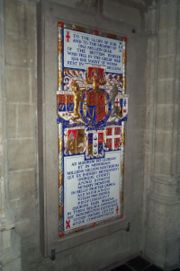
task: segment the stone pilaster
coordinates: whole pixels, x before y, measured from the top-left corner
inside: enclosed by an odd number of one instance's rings
[[[177,266],[180,262],[179,253],[180,255],[180,221],[178,217],[180,213],[180,199],[178,163],[178,150],[180,105],[179,86],[180,50],[179,42],[180,38],[180,1],[168,1],[159,0],[149,11],[149,16],[152,11],[157,15],[152,18],[154,22],[150,21],[148,31],[148,42],[149,46],[147,56],[149,65],[147,65],[147,107],[148,111],[147,118],[146,143],[145,186],[146,203],[145,236],[144,250],[146,255],[154,262],[165,269],[171,267]]]
[[[8,194],[8,185],[7,162],[7,148],[6,125],[6,106],[5,83],[5,75],[4,71],[5,65],[4,36],[4,1],[0,0],[0,31],[1,35],[0,44],[0,270],[4,271],[8,270],[9,271],[14,270],[21,271],[20,250],[20,240],[18,236],[15,231],[13,215],[12,214],[9,207]]]

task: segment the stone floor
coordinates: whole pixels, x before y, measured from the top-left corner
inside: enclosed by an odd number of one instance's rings
[[[122,265],[116,267],[110,270],[113,271],[162,271],[164,270],[152,264],[143,258],[139,256],[129,261]],[[171,271],[180,271],[180,267],[179,269],[175,269]]]

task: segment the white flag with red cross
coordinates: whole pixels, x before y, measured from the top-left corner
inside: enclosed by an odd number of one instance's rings
[[[122,140],[122,127],[120,126],[107,126],[106,129],[106,141],[105,145],[107,150],[119,150],[121,146]]]

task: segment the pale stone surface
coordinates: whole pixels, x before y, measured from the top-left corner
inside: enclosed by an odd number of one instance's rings
[[[152,183],[152,191],[156,191],[154,192],[158,194],[163,194],[165,196],[174,196],[176,193],[177,186],[176,183],[165,183],[165,181],[163,182],[164,181],[158,182],[157,180]]]
[[[141,27],[141,15],[139,10],[133,7],[123,5],[117,1],[112,1],[104,0],[103,7],[103,15],[111,19],[116,19],[116,20],[121,22],[126,23],[131,26],[137,28],[136,31],[140,29]]]
[[[12,138],[16,137],[17,133],[17,106],[18,105],[14,104],[11,103],[7,104],[7,123],[8,121],[7,130],[7,136],[8,138]]]
[[[165,130],[163,131],[171,130],[172,132],[173,126],[173,117],[174,107],[173,105],[165,104],[167,105],[163,104],[165,105],[157,105],[156,118],[156,128],[160,130]]]
[[[28,43],[27,39],[23,39],[23,37],[21,38],[14,33],[9,33],[7,34],[6,35],[6,41],[5,43],[7,51],[6,58],[6,62],[9,66],[10,65],[27,66],[27,59],[28,47]]]
[[[14,171],[9,173],[9,195],[10,199],[23,198],[28,197],[33,194],[37,193],[37,187],[35,179],[35,169],[30,169],[32,170],[20,171]]]
[[[162,79],[158,80],[158,85],[157,98],[158,104],[173,104],[174,100],[174,94],[172,90],[172,89],[174,85],[174,81],[171,77],[171,79]]]
[[[34,195],[30,195],[28,198],[24,196],[21,197],[14,200],[11,200],[10,205],[15,215],[15,227],[17,222],[17,226],[16,230],[20,236],[24,238],[26,236],[31,236],[31,237],[36,234],[35,229],[37,227],[36,215],[36,210],[37,206],[36,199]],[[27,219],[29,220],[29,224],[27,226],[27,222],[26,218]],[[22,228],[23,224],[25,226],[26,224],[26,227]]]
[[[7,0],[5,7],[5,11],[7,15],[8,19],[4,29],[6,29],[5,36],[5,44],[7,49],[6,56],[6,63],[10,65],[21,66],[32,66],[33,62],[35,65],[36,49],[36,44],[35,40],[36,34],[36,20],[32,20],[36,15],[36,4],[31,1],[27,2],[27,1],[16,1]]]
[[[6,69],[6,84],[7,90],[6,88],[7,94],[7,100],[10,102],[25,102],[25,103],[29,102],[30,98],[29,81],[29,69],[27,68],[18,68],[8,66]]]
[[[130,129],[134,128],[135,130],[140,129],[142,128],[145,122],[144,120],[146,109],[147,108],[143,105],[136,105],[135,109],[134,107],[134,112],[132,113],[135,113],[129,116],[129,122],[131,123],[127,124],[132,128]],[[131,110],[130,108],[130,112],[131,114]]]
[[[176,28],[169,28],[164,31],[161,31],[159,34],[159,55],[161,56],[170,55],[174,55],[176,52],[176,41],[177,43],[176,36]]]
[[[21,270],[20,250],[20,239],[16,233],[14,229],[9,229],[11,230],[7,230],[0,232],[1,244],[2,245],[0,249],[1,254],[0,258],[1,264],[2,262],[3,271],[6,270],[11,271],[15,270],[13,267],[13,265],[15,269],[15,267],[17,268],[16,270],[19,271]]]
[[[17,127],[17,137],[35,137],[35,130],[36,118],[35,120],[36,114],[36,107],[32,105],[27,105],[29,104],[23,105],[19,104],[18,107],[17,111],[18,116]]]
[[[30,168],[34,168],[36,164],[35,149],[35,141],[32,139],[10,139],[8,143],[8,167],[9,171],[13,170],[26,169]]]
[[[159,17],[160,17],[159,29],[162,30],[167,30],[165,29],[170,28],[176,26],[177,22],[178,6],[178,1],[170,1],[168,0],[167,2],[165,1],[161,1],[160,6],[160,13]]]
[[[157,153],[170,154],[171,152],[173,141],[172,135],[170,131],[167,130],[163,132],[158,132],[157,130],[156,134],[155,143],[155,148]]]
[[[170,205],[164,204],[167,200],[160,202],[161,198],[157,197],[156,202],[153,198],[153,204],[150,209],[149,218],[149,223],[147,229],[147,246],[145,246],[145,251],[149,256],[156,264],[161,266],[164,268],[171,268],[177,265],[179,260],[178,257],[179,245],[179,241],[176,237],[180,234],[177,231],[177,224],[173,222],[175,217],[174,216],[175,213],[177,217],[179,210],[179,203]],[[174,215],[170,219],[169,212]],[[173,242],[175,247],[172,249]],[[152,205],[152,200],[150,200],[150,201]],[[156,224],[154,222],[156,218]],[[173,228],[170,226],[173,225]],[[174,200],[174,195],[173,198]]]
[[[14,229],[14,222],[12,213],[9,207],[8,195],[8,191],[7,187],[8,185],[7,168],[7,153],[7,120],[9,120],[7,116],[6,95],[6,91],[5,86],[6,86],[4,69],[5,67],[5,43],[4,38],[5,22],[4,5],[4,1],[0,0],[0,31],[1,35],[0,44],[0,98],[0,133],[0,269],[3,271],[11,271],[15,270],[21,271],[20,246],[20,238],[16,233]]]
[[[17,271],[21,270],[21,258],[20,257],[11,262],[6,264],[4,268],[3,266],[3,271],[10,271],[19,270]]]
[[[175,57],[170,55],[170,56],[163,57],[159,57],[158,74],[159,78],[162,79],[166,79],[173,78],[175,71],[175,64],[174,66]]]
[[[177,9],[179,8],[178,4],[179,4],[177,0],[173,1],[168,1],[167,9],[166,13],[167,11],[166,21],[167,19],[167,28],[176,27],[177,27],[178,19],[179,14],[178,13],[179,10]]]
[[[148,30],[148,40],[147,60],[145,52],[147,35],[128,34],[128,41],[127,86],[130,97],[129,102],[129,119],[127,125],[126,157],[125,174],[125,219],[133,224],[130,232],[121,231],[114,233],[109,232],[108,236],[56,254],[56,261],[52,263],[51,259],[43,259],[40,255],[39,226],[39,202],[38,193],[36,131],[37,127],[36,118],[36,110],[37,92],[36,81],[37,77],[36,68],[37,55],[36,48],[37,37],[36,22],[36,1],[22,1],[5,0],[6,21],[6,90],[2,93],[7,95],[7,120],[8,144],[8,182],[10,202],[15,216],[15,225],[17,233],[21,236],[21,248],[18,240],[13,240],[14,244],[19,244],[15,249],[14,261],[10,263],[6,262],[2,271],[20,271],[20,252],[21,250],[22,270],[27,271],[57,271],[61,270],[70,271],[98,270],[110,264],[129,257],[137,253],[141,250],[158,265],[165,267],[178,263],[180,227],[177,217],[179,213],[179,206],[178,201],[180,190],[175,181],[169,183],[164,179],[160,182],[157,178],[151,179],[150,176],[154,174],[167,176],[167,179],[171,180],[171,162],[172,143],[171,130],[176,132],[177,126],[171,125],[177,112],[174,106],[174,99],[178,105],[178,94],[174,93],[175,68],[178,75],[180,65],[175,54],[177,11],[177,1],[160,1],[160,10],[154,6],[149,17],[151,26]],[[141,16],[138,10],[127,5],[123,6],[117,1],[104,1],[103,11],[107,21],[114,21],[115,31],[122,29],[120,25],[126,25],[130,29],[134,28],[140,30],[142,26]],[[75,10],[80,7],[93,16],[97,16],[102,20],[101,14],[97,15],[97,1],[90,1],[54,0],[54,2],[71,7]],[[4,247],[9,246],[10,240],[7,234],[4,238]],[[49,112],[49,121],[55,121],[54,115]],[[71,13],[64,14],[71,21]],[[176,159],[180,162],[180,149]],[[148,66],[145,79],[145,62]],[[147,94],[145,87],[145,80],[147,80]],[[156,17],[156,9],[161,18]],[[51,46],[47,49],[50,51],[55,47]],[[156,19],[161,19],[158,26]],[[51,65],[47,64],[50,73]],[[48,136],[52,131],[47,129]],[[85,24],[89,25],[89,21],[85,20]],[[6,257],[14,257],[10,253]],[[175,88],[179,89],[178,81]],[[144,160],[147,164],[144,170]],[[160,54],[157,55],[157,46]],[[54,154],[49,153],[49,158]],[[52,93],[55,89],[49,89]],[[144,209],[144,217],[141,216]],[[147,123],[145,128],[145,117]],[[173,204],[173,197],[176,201]],[[57,182],[53,178],[52,182]],[[142,220],[146,222],[142,225]]]
[[[157,174],[165,174],[170,175],[172,173],[172,169],[171,154],[167,153],[166,154],[162,153],[155,153],[154,164],[154,172]]]
[[[145,244],[144,249],[145,255],[164,269],[176,267],[180,264],[179,259],[179,242],[180,230],[179,221],[177,217],[180,211],[180,200],[178,174],[174,167],[178,160],[177,141],[178,126],[179,112],[179,97],[177,93],[178,84],[176,84],[177,71],[179,70],[178,52],[176,47],[179,36],[176,35],[179,28],[177,16],[178,16],[178,1],[167,1],[160,1],[157,7],[157,18],[155,23],[157,32],[156,38],[159,45],[158,51],[155,52],[154,60],[157,59],[158,72],[155,77],[150,76],[149,81],[152,86],[153,92],[151,96],[154,104],[153,109],[153,119],[147,118],[151,122],[152,136],[152,140],[147,141],[146,149],[149,165],[144,169],[152,175],[150,179],[146,173],[146,180],[150,183],[146,188],[146,201],[145,206],[146,218],[145,222],[147,226],[145,233]],[[146,56],[151,60],[151,55]],[[150,41],[155,37],[149,37]],[[172,247],[174,242],[174,249]]]
[[[25,12],[23,1],[16,1],[6,0],[5,11],[8,19],[5,26],[6,27],[6,31],[13,32],[18,35],[20,35],[24,32],[24,28]]]

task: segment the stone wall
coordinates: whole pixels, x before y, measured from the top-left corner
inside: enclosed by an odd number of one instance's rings
[[[11,232],[10,237],[17,236],[9,239],[5,232],[3,239],[1,234],[0,264],[2,262],[3,254],[7,246],[12,247],[14,251],[9,251],[8,258],[3,264],[3,270],[12,270],[15,265],[12,260],[17,259],[17,271],[21,268],[19,259],[21,255],[22,270],[28,271],[63,270],[96,270],[133,256],[142,251],[157,264],[165,268],[179,263],[179,223],[176,218],[179,213],[179,175],[180,151],[179,114],[179,69],[180,65],[179,48],[179,0],[159,1],[150,8],[147,17],[147,27],[145,32],[145,1],[108,1],[58,0],[50,1],[62,7],[71,7],[71,11],[79,9],[93,20],[94,16],[114,24],[115,31],[123,29],[122,33],[128,36],[127,89],[129,96],[129,119],[127,125],[125,190],[125,221],[132,223],[129,232],[117,231],[101,238],[64,251],[56,255],[55,261],[42,257],[40,249],[40,226],[39,197],[39,185],[42,181],[39,177],[38,156],[37,93],[42,90],[37,88],[37,26],[40,22],[37,13],[37,2],[25,0],[0,0],[1,6],[1,22],[0,26],[5,37],[1,39],[0,58],[4,68],[1,69],[0,106],[0,217],[10,217]],[[67,18],[71,20],[71,13],[66,13]],[[91,27],[91,21],[84,22]],[[145,77],[145,64],[147,64],[147,72]],[[18,245],[13,248],[13,242]],[[8,266],[8,261],[14,264]]]
[[[21,247],[19,253],[21,254],[22,270],[30,271],[45,270],[86,270],[96,270],[135,255],[142,249],[142,241],[141,237],[142,227],[142,214],[141,210],[142,202],[143,176],[143,139],[145,119],[145,90],[144,72],[146,39],[143,35],[142,14],[143,5],[135,7],[130,5],[121,6],[117,1],[112,1],[111,5],[109,1],[77,1],[56,1],[56,4],[70,6],[75,9],[80,8],[82,12],[86,11],[93,18],[95,14],[115,24],[123,26],[129,39],[128,46],[128,63],[127,67],[128,81],[128,92],[130,96],[130,115],[127,130],[127,154],[128,166],[126,166],[125,204],[126,220],[131,223],[131,232],[121,231],[115,232],[96,240],[57,254],[55,262],[43,258],[40,252],[39,223],[40,219],[39,204],[39,184],[42,180],[38,178],[37,117],[37,90],[37,66],[37,22],[37,1],[20,1],[6,0],[4,13],[5,19],[5,35],[4,39],[5,47],[5,84],[4,88],[6,108],[7,128],[6,138],[7,142],[7,183],[10,208],[13,209],[15,230],[21,240]],[[118,16],[117,9],[123,8],[124,17]],[[132,21],[127,20],[129,15]],[[84,23],[90,25],[88,21]]]
[[[21,254],[21,258],[25,259],[22,263],[22,269],[26,270],[25,266],[36,259],[40,255],[38,247],[39,245],[38,221],[38,203],[37,160],[37,126],[36,122],[37,108],[37,89],[36,85],[37,75],[36,69],[37,63],[36,49],[37,45],[36,36],[36,3],[25,1],[8,1],[4,1],[3,9],[5,18],[3,27],[4,35],[4,58],[3,77],[4,83],[2,91],[4,99],[3,100],[4,119],[5,123],[4,128],[4,133],[6,145],[6,161],[4,165],[7,175],[5,186],[7,191],[7,199],[9,208],[6,213],[12,212],[13,216],[13,221],[16,233],[21,240],[21,245],[19,249],[12,244],[18,242],[14,239],[9,241],[9,246],[14,246],[14,254]],[[3,270],[18,270],[13,262],[12,268],[5,266]]]
[[[179,44],[180,40],[179,30],[180,26],[180,5],[179,1],[160,1],[153,5],[148,14],[148,23],[147,27],[148,35],[147,68],[147,111],[145,155],[146,159],[145,168],[145,222],[144,226],[145,232],[145,254],[158,265],[164,268],[171,268],[177,266],[180,260],[180,221],[177,217],[180,212],[180,191],[179,166],[180,162],[179,157],[179,128],[180,124],[179,120],[180,112],[179,78],[180,64],[179,58],[180,48]]]

